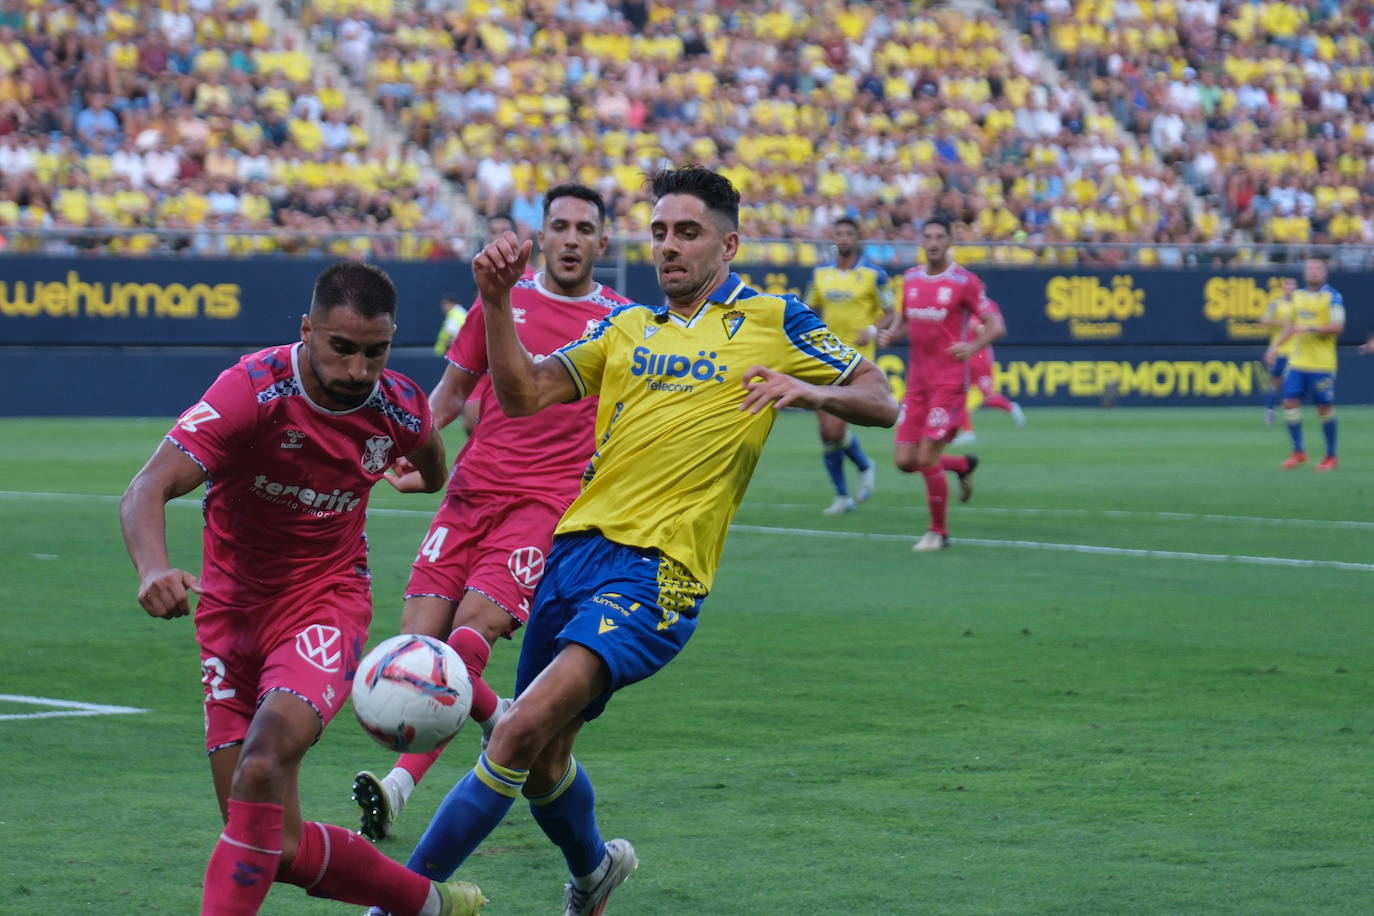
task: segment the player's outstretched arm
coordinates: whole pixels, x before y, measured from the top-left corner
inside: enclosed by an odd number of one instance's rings
[[[397,462],[384,477],[397,490],[404,493],[435,492],[442,488],[446,482],[448,470],[444,443],[436,422],[427,443]]]
[[[429,397],[435,430],[442,429],[462,415],[464,406],[478,382],[479,377],[450,363]]]
[[[896,423],[898,406],[891,393],[885,374],[869,360],[862,359],[860,365],[839,385],[814,385],[792,376],[761,366],[753,366],[744,373],[744,386],[747,392],[741,409],[756,414],[769,405],[776,409],[791,406],[821,410],[857,425],[891,427]]]
[[[904,313],[898,312],[891,315],[884,315],[884,323],[878,326],[877,335],[877,344],[881,347],[886,347],[900,339],[906,328],[906,317]]]
[[[165,618],[184,616],[190,613],[188,592],[200,592],[200,580],[191,573],[171,567],[166,544],[165,502],[191,491],[205,481],[205,473],[197,463],[169,441],[164,440],[145,466],[137,473],[123,495],[119,507],[121,526],[127,549],[140,578],[138,602],[150,616]]]
[[[494,390],[502,408],[509,416],[528,416],[552,404],[573,400],[579,395],[572,379],[559,361],[551,359],[535,362],[518,337],[511,306],[510,291],[524,271],[532,249],[531,240],[521,244],[513,233],[506,232],[496,238],[473,259],[472,268],[485,313],[488,361]]]

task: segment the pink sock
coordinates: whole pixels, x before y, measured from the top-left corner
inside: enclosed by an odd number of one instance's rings
[[[1006,396],[999,394],[993,394],[985,397],[984,406],[1008,412],[1012,411],[1012,403]]]
[[[495,713],[498,703],[498,696],[481,677],[490,658],[491,646],[481,634],[468,627],[459,627],[449,636],[448,643],[464,661],[473,687],[473,699],[471,709],[472,721],[484,722]]]
[[[273,882],[281,855],[283,823],[283,807],[277,804],[248,802],[230,799],[228,803],[228,820],[208,863],[204,881],[201,911],[202,916],[256,916]]]
[[[351,904],[380,907],[398,916],[418,916],[428,897],[431,882],[380,852],[364,838],[341,827],[306,821],[295,857],[279,876],[282,881],[302,887],[312,896],[333,899]]]
[[[966,474],[969,470],[969,462],[967,457],[963,455],[958,455],[942,454],[940,460],[941,469],[947,471],[951,471],[957,474]]]
[[[463,660],[473,688],[473,698],[470,715],[473,721],[481,722],[487,720],[494,713],[498,703],[498,697],[481,676],[490,658],[491,647],[478,632],[468,627],[460,627],[453,631],[447,641]],[[396,766],[406,770],[418,785],[443,752],[445,744],[427,753],[407,753],[399,756]]]
[[[943,535],[947,534],[946,522],[948,499],[948,483],[944,477],[943,456],[941,465],[922,470],[926,484],[928,505],[931,518],[931,530]]]
[[[417,785],[442,754],[446,746],[447,742],[438,747],[428,752],[422,753],[405,753],[400,755],[397,760],[395,766],[405,769]]]

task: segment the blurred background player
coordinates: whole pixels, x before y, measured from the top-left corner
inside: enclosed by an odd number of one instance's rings
[[[396,292],[388,275],[372,265],[345,261],[327,268],[317,279],[309,312],[301,321],[301,341],[252,353],[221,374],[196,405],[185,411],[124,493],[119,512],[125,541],[141,580],[139,602],[150,616],[168,618],[188,614],[188,590],[202,594],[194,617],[205,688],[206,745],[225,827],[206,867],[201,916],[255,915],[275,880],[299,885],[313,895],[419,916],[453,916],[475,912],[484,900],[473,885],[439,887],[417,877],[351,832],[332,825],[302,822],[297,784],[301,761],[347,697],[372,614],[364,519],[369,491],[399,457],[408,455],[416,490],[438,491],[447,473],[444,449],[422,390],[406,377],[385,368],[395,330]],[[205,483],[202,577],[169,566],[164,504]]]
[[[541,576],[555,525],[578,492],[582,475],[594,450],[595,398],[552,407],[535,418],[511,418],[496,404],[488,375],[484,310],[480,298],[447,355],[450,364],[430,396],[436,429],[445,427],[471,399],[480,401],[480,420],[455,463],[445,498],[421,544],[407,588],[401,630],[446,639],[463,659],[475,689],[471,716],[489,736],[502,701],[482,677],[496,639],[509,636],[528,619],[530,601]],[[628,300],[592,280],[593,268],[607,246],[605,202],[597,191],[583,185],[567,184],[551,188],[544,198],[544,221],[537,238],[548,267],[538,274],[521,276],[510,295],[521,343],[533,354],[547,354],[578,337]],[[384,839],[415,788],[442,752],[442,748],[423,754],[403,754],[384,779],[364,770],[355,776],[353,796],[362,810],[361,831],[374,840]],[[420,483],[412,473],[395,481],[400,490]]]
[[[907,373],[907,389],[896,431],[894,456],[897,469],[910,473],[919,471],[925,478],[931,527],[912,547],[921,552],[944,549],[948,544],[948,485],[943,473],[950,470],[959,477],[961,503],[969,499],[972,492],[972,475],[979,463],[976,455],[953,456],[941,454],[962,423],[969,381],[968,359],[1005,333],[1001,316],[989,305],[981,279],[949,258],[951,239],[949,222],[931,218],[922,227],[922,245],[927,262],[903,273],[902,305],[892,325],[879,331],[879,344],[885,346],[906,331],[910,345]],[[977,316],[985,325],[975,336],[970,334],[970,320]]]
[[[456,296],[446,295],[441,298],[440,309],[443,317],[441,327],[433,348],[436,355],[444,356],[466,320],[468,309],[456,300]]]
[[[1270,384],[1266,392],[1265,424],[1272,426],[1276,401],[1279,397],[1290,356],[1297,339],[1290,337],[1279,343],[1291,321],[1292,311],[1292,297],[1297,288],[1297,278],[1285,277],[1282,281],[1282,294],[1271,301],[1267,307],[1260,323],[1270,329],[1269,344],[1264,361],[1269,370]]]
[[[876,358],[877,325],[890,321],[892,313],[892,292],[886,271],[861,255],[862,245],[857,221],[843,216],[832,224],[832,237],[836,250],[836,261],[814,268],[804,300],[815,311],[838,338],[853,347],[871,361]],[[857,504],[867,500],[874,490],[876,463],[863,450],[857,438],[840,418],[824,412],[817,412],[825,466],[835,489],[835,498],[822,514],[832,515],[854,510]],[[860,472],[855,494],[850,497],[843,464],[847,457]]]
[[[1310,397],[1321,420],[1327,453],[1315,469],[1321,473],[1337,468],[1337,422],[1334,410],[1335,379],[1337,367],[1337,340],[1345,325],[1345,313],[1342,295],[1327,283],[1328,270],[1324,260],[1312,256],[1304,262],[1304,287],[1293,292],[1291,322],[1266,354],[1266,361],[1277,358],[1278,351],[1290,340],[1295,341],[1284,377],[1282,406],[1294,451],[1281,467],[1292,469],[1308,460],[1303,444],[1300,404],[1303,397]]]
[[[616,691],[654,674],[686,646],[716,571],[731,519],[743,496],[779,407],[833,410],[853,423],[888,425],[898,412],[882,372],[837,338],[798,299],[751,290],[729,267],[738,249],[738,194],[725,177],[697,166],[661,172],[653,177],[652,254],[667,304],[620,308],[591,332],[543,361],[535,361],[518,341],[509,294],[530,251],[512,235],[496,240],[474,259],[473,269],[488,309],[487,334],[493,381],[505,410],[524,416],[579,397],[599,394],[598,449],[580,494],[560,524],[522,646],[515,703],[498,723],[485,753],[442,803],[407,864],[430,875],[449,874],[471,854],[523,793],[536,821],[564,855],[572,878],[565,889],[564,916],[601,915],[611,893],[639,863],[628,841],[600,839],[592,782],[571,751],[582,726],[602,713]]]
[[[998,392],[995,375],[993,347],[989,345],[972,355],[968,361],[971,382],[965,404],[965,414],[958,434],[952,442],[958,446],[976,443],[972,417],[975,411],[982,405],[1009,413],[1017,428],[1025,426],[1025,415],[1019,404],[1010,400]],[[983,330],[984,322],[976,316],[970,318],[969,332],[975,337]],[[988,299],[988,305],[1002,318],[1000,310],[995,301]]]

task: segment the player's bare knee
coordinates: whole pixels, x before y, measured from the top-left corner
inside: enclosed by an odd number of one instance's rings
[[[551,737],[550,729],[538,711],[523,709],[518,702],[501,718],[493,732],[488,746],[487,755],[489,759],[504,766],[519,769],[530,769],[548,744]]]
[[[285,762],[269,748],[252,749],[245,747],[234,773],[232,782],[231,797],[250,801],[271,801],[280,803],[287,777],[287,768]]]
[[[468,629],[479,635],[489,644],[494,645],[497,639],[509,630],[512,622],[511,616],[499,607],[493,606],[474,611],[460,608],[453,621],[453,630]]]

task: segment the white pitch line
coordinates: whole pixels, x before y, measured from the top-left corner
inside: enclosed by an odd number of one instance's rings
[[[958,514],[1085,517],[1187,521],[1206,521],[1303,527],[1323,527],[1374,530],[1374,521],[1267,517],[1213,513],[1192,513],[1160,511],[1033,507],[959,507]],[[27,498],[66,501],[117,501],[120,497],[107,494],[80,494],[0,490],[0,498]],[[433,516],[433,511],[423,510],[371,507],[368,514],[387,517]],[[749,501],[745,507],[812,511],[816,510],[816,505]],[[864,511],[911,512],[913,507],[870,505],[865,506]],[[199,507],[201,502],[199,497],[181,497],[176,503]]]
[[[1229,562],[1253,565],[1272,565],[1292,567],[1334,569],[1365,572],[1374,572],[1374,564],[1278,557],[1203,553],[1018,540],[967,538],[950,538],[951,544],[1011,548],[1157,559]],[[800,529],[745,525],[731,525],[731,532],[756,533],[806,537],[912,542],[914,536],[817,529]]]
[[[140,708],[108,705],[33,696],[0,694],[0,702],[53,707],[58,707],[57,710],[36,713],[0,714],[0,721],[11,720],[110,715],[144,713],[150,711]]]
[[[1374,564],[1280,557],[1201,553],[1020,540],[951,538],[951,543],[1118,556],[1206,561],[1374,572]],[[785,534],[793,536],[890,541],[912,541],[911,535],[858,532],[823,529],[802,529],[734,524],[729,530],[747,533]],[[0,498],[23,497],[113,501],[119,497],[101,494],[85,495],[25,492],[0,490]],[[384,517],[432,517],[433,511],[389,508],[368,508],[368,514]],[[1374,527],[1374,523],[1309,520],[1269,519],[1274,522],[1307,522],[1313,524],[1364,526]],[[1187,519],[1210,517],[1177,513],[1135,513],[1146,516],[1170,516]],[[184,497],[172,502],[185,506],[200,507],[199,499]],[[810,505],[754,503],[754,506],[773,507],[815,508]],[[1005,510],[1048,513],[1057,511],[1091,513],[1098,510]],[[1214,516],[1219,519],[1242,520],[1240,516]],[[1126,510],[1100,510],[1125,514]],[[964,512],[977,510],[960,509]]]
[[[1210,521],[1300,527],[1323,527],[1374,530],[1374,521],[1263,517],[1212,513],[1192,513],[1157,511],[1063,508],[977,507],[960,507],[956,512],[963,514],[1121,518],[1126,519],[1152,519],[1178,521]],[[749,502],[745,506],[790,510],[816,510],[816,504]],[[913,507],[893,506],[876,506],[869,504],[864,507],[864,512],[879,511],[910,512]]]

